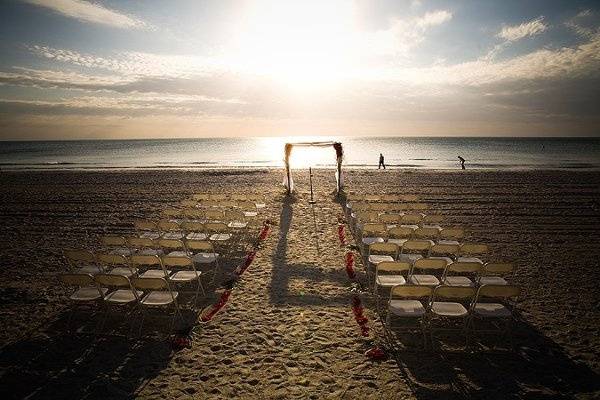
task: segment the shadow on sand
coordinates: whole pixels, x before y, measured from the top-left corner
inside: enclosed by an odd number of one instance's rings
[[[282,209],[279,221],[278,243],[272,257],[272,279],[269,290],[270,302],[275,305],[334,306],[347,306],[349,302],[347,295],[328,296],[312,293],[305,293],[301,295],[290,293],[289,288],[290,280],[296,278],[317,283],[322,282],[329,282],[336,283],[341,286],[348,286],[348,279],[346,273],[342,269],[334,270],[325,270],[312,263],[287,263],[288,236],[293,216],[293,205],[297,200],[292,196],[285,196],[282,201]]]
[[[144,333],[150,333],[141,338],[128,338],[130,318],[123,314],[118,314],[113,318],[109,318],[102,335],[94,335],[102,313],[78,313],[75,319],[71,321],[71,310],[65,310],[32,336],[3,347],[0,351],[0,399],[103,399],[112,398],[121,399],[135,397],[147,383],[165,369],[176,352],[173,348],[171,339],[168,335],[169,318],[153,319],[145,321]],[[222,261],[220,273],[216,281],[217,285],[211,285],[205,280],[206,296],[198,301],[198,308],[195,312],[188,308],[182,309],[183,322],[177,322],[174,328],[188,331],[196,322],[202,308],[214,302],[215,290],[219,288],[218,282],[229,279],[231,273],[240,262],[243,252],[239,252]],[[72,333],[68,326],[81,333]]]
[[[600,377],[586,365],[571,360],[562,348],[531,325],[520,320],[515,329],[516,351],[476,352],[460,352],[408,351],[395,353],[394,358],[417,398],[422,399],[534,399],[589,398],[597,396],[600,389]],[[343,307],[340,312],[347,312],[351,296],[324,297],[319,295],[287,296],[288,284],[291,278],[298,277],[313,280],[317,282],[325,280],[348,284],[348,279],[344,271],[323,272],[311,264],[286,264],[287,238],[293,215],[292,207],[295,201],[292,197],[284,197],[279,223],[279,238],[273,258],[273,278],[270,295],[272,304]],[[373,301],[367,301],[368,306],[374,306]],[[387,348],[394,348],[389,342]],[[343,202],[342,198],[335,201]]]

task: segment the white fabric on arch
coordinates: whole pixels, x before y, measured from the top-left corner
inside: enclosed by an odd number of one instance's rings
[[[301,142],[297,143],[286,143],[284,148],[285,156],[284,160],[285,166],[285,172],[283,182],[284,187],[286,187],[288,193],[294,192],[294,182],[291,174],[290,161],[291,152],[294,146],[305,146],[320,147],[333,146],[336,152],[337,169],[335,173],[336,181],[336,188],[338,193],[343,189],[343,176],[341,166],[342,166],[343,150],[340,142]]]

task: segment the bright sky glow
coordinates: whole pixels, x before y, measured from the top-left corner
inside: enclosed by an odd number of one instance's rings
[[[557,2],[410,0],[355,1],[349,0],[217,0],[129,1],[107,0],[17,0],[0,3],[4,22],[0,29],[0,139],[121,138],[220,136],[367,135],[600,135],[600,117],[597,112],[600,93],[600,7],[592,0]]]

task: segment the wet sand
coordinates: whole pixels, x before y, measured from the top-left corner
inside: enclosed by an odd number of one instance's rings
[[[600,346],[597,274],[600,260],[600,175],[588,171],[492,172],[473,171],[355,170],[346,172],[347,190],[378,193],[382,191],[417,194],[434,209],[447,217],[446,225],[461,225],[468,229],[468,240],[488,243],[491,249],[490,259],[514,260],[519,269],[514,282],[525,287],[525,296],[518,306],[523,319],[516,329],[518,351],[494,353],[403,353],[391,356],[385,361],[370,361],[363,353],[374,345],[389,346],[370,298],[363,295],[372,335],[364,339],[351,312],[352,285],[344,269],[344,254],[351,249],[338,245],[337,221],[343,210],[333,197],[334,183],[333,170],[317,170],[315,180],[317,203],[313,209],[308,203],[308,175],[301,171],[293,175],[299,192],[293,200],[285,197],[281,185],[282,171],[232,171],[0,172],[3,261],[0,290],[0,320],[4,329],[0,333],[0,392],[3,398],[234,398],[486,398],[595,397],[600,395]],[[263,192],[268,200],[267,215],[275,224],[251,266],[236,285],[227,306],[208,324],[196,328],[191,348],[173,352],[168,342],[156,340],[133,343],[120,339],[99,339],[66,334],[64,327],[66,295],[64,288],[56,284],[55,274],[67,269],[60,250],[67,247],[98,247],[98,236],[107,233],[132,234],[132,219],[156,217],[160,211],[197,192]],[[213,303],[222,289],[213,287],[204,303]],[[232,257],[225,269],[231,271],[241,260]],[[359,260],[357,268],[361,281],[365,279]],[[224,273],[217,283],[228,279]]]

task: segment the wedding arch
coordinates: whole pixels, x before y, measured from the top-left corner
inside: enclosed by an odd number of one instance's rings
[[[313,147],[324,147],[331,146],[335,149],[337,166],[335,175],[336,177],[336,189],[339,194],[343,187],[343,180],[341,167],[343,158],[343,150],[341,142],[300,142],[298,143],[286,143],[284,148],[285,154],[285,159],[284,157],[286,173],[284,177],[284,185],[286,188],[289,195],[294,189],[293,179],[291,175],[290,164],[290,158],[292,150],[294,146]]]

